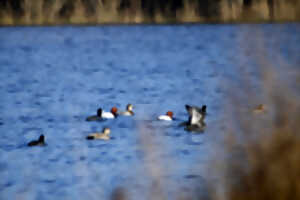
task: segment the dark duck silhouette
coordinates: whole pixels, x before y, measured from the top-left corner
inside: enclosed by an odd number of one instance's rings
[[[33,140],[28,143],[27,146],[45,146],[46,145],[45,141],[45,137],[42,133],[42,136],[41,134],[38,140]]]

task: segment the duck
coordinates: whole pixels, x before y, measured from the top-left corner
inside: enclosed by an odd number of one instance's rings
[[[206,115],[206,111],[207,107],[208,106],[204,105],[200,108],[195,106],[185,105],[185,107],[189,115],[188,125],[196,125],[201,123],[199,122],[203,122]]]
[[[171,121],[173,120],[173,112],[171,111],[167,111],[165,115],[162,115],[158,116],[157,120],[158,118],[158,120]]]
[[[264,104],[260,104],[256,106],[252,111],[253,113],[257,114],[262,113],[266,111],[266,108]]]
[[[185,125],[185,130],[189,131],[198,132],[203,132],[206,125],[204,121],[206,115],[206,111],[207,107],[208,106],[204,105],[200,108],[195,106],[185,105],[185,107],[189,115],[189,117],[188,121],[183,123],[184,127]]]
[[[126,111],[118,113],[121,115],[126,116],[133,116],[134,114],[133,109],[133,105],[131,104],[127,104],[126,109]]]
[[[99,108],[97,111],[97,115],[87,117],[86,120],[87,121],[99,121],[105,119],[113,119],[117,117],[118,116],[117,111],[118,109],[115,107],[113,107],[110,112],[103,111],[102,108]]]
[[[41,134],[38,140],[33,140],[28,143],[27,146],[45,146],[45,136],[42,134]]]
[[[87,136],[86,139],[89,140],[101,139],[102,140],[108,140],[110,139],[110,135],[109,137],[111,131],[109,127],[108,129],[107,127],[103,129],[102,133],[93,133]]]

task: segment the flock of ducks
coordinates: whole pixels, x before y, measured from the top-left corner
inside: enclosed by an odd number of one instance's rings
[[[185,107],[189,116],[188,121],[181,123],[180,126],[184,126],[187,131],[199,132],[203,131],[206,125],[204,121],[207,111],[206,113],[207,106],[203,105],[201,108],[196,106],[185,105]],[[127,116],[134,116],[133,108],[133,104],[128,104],[125,111],[119,113],[116,107],[111,108],[110,112],[105,111],[101,108],[98,109],[96,115],[93,115],[86,118],[86,121],[102,121],[108,119],[112,119],[116,118],[120,115]],[[109,127],[105,127],[101,133],[93,133],[89,134],[86,138],[88,140],[94,140],[98,139],[103,140],[109,140],[111,131]],[[45,140],[45,135],[40,135],[39,139],[28,142],[28,146],[42,146],[46,145]],[[174,120],[173,113],[172,111],[168,111],[165,115],[161,115],[157,117],[157,120],[170,121]],[[265,105],[261,104],[257,106],[251,111],[254,113],[262,113],[266,111]]]

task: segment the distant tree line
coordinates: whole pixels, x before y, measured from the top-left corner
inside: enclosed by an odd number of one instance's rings
[[[121,12],[127,9],[129,9],[133,6],[140,3],[142,9],[147,15],[153,16],[156,11],[167,12],[172,15],[178,10],[182,9],[186,0],[119,0],[117,8]],[[217,14],[217,10],[218,4],[221,0],[194,0],[197,7],[196,8],[202,16],[208,16]],[[11,9],[15,17],[16,16],[22,16],[26,11],[24,7],[26,0],[0,0],[0,9]],[[72,14],[75,8],[76,0],[62,0],[62,5],[58,15],[61,17],[67,17]],[[100,1],[96,0],[80,0],[82,4],[86,10],[89,14],[94,14],[96,11],[95,6]],[[55,3],[55,0],[41,0],[43,3],[43,9],[47,9],[51,4]],[[101,0],[102,4],[107,4],[110,0]],[[244,0],[246,4],[252,0]]]
[[[60,23],[93,23],[110,22],[114,23],[133,22],[168,22],[200,22],[213,21],[220,22],[233,20],[242,21],[248,18],[266,19],[276,20],[281,18],[291,20],[299,20],[300,16],[300,0],[0,0],[0,24],[14,24],[23,23],[27,24]],[[293,9],[293,16],[290,17],[285,13]],[[277,15],[274,15],[274,8],[276,8]],[[247,11],[254,9],[252,13]],[[233,16],[232,12],[237,12]],[[256,17],[258,16],[268,16],[266,17]],[[127,17],[124,21],[124,16]]]

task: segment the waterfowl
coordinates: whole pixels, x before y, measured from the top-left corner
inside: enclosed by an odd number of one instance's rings
[[[44,146],[45,144],[45,138],[43,134],[41,135],[40,136],[38,140],[35,140],[31,141],[26,145],[29,146]]]
[[[97,121],[105,119],[112,119],[117,117],[117,108],[115,107],[113,107],[110,112],[103,111],[102,108],[99,108],[97,111],[97,115],[87,117],[86,120],[87,121]]]
[[[188,121],[181,124],[185,126],[185,130],[189,131],[198,132],[203,132],[206,125],[204,121],[204,119],[206,115],[206,110],[207,106],[205,105],[204,105],[200,108],[195,106],[185,105],[187,111],[189,115],[189,119]]]
[[[264,104],[260,104],[253,109],[253,113],[257,114],[262,113],[266,111],[265,105]]]
[[[93,133],[87,136],[86,139],[89,140],[99,139],[104,140],[108,140],[110,139],[110,135],[109,137],[111,131],[110,130],[109,128],[104,128],[102,132],[103,133]]]
[[[118,111],[116,107],[112,107],[110,112],[108,112],[102,111],[102,115],[101,116],[102,118],[111,119],[116,118],[118,114],[117,115],[117,111]]]
[[[166,111],[166,115],[162,115],[158,116],[158,120],[172,121],[173,119],[173,112],[172,111],[168,111],[167,113]]]
[[[185,105],[186,109],[189,114],[188,126],[189,125],[194,125],[201,124],[201,121],[202,123],[206,115],[206,110],[207,106],[205,105],[201,106],[203,107],[201,108],[195,106]]]
[[[126,111],[120,113],[120,115],[129,116],[133,116],[134,114],[133,109],[133,105],[132,104],[128,104],[126,107]]]

